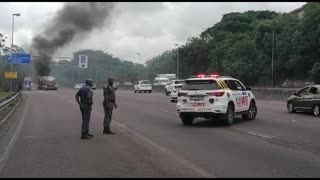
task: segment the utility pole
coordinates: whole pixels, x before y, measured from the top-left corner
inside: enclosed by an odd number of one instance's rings
[[[20,13],[15,13],[13,14],[12,15],[12,35],[11,50],[11,55],[13,52],[12,53],[13,50],[13,44],[14,30],[14,16],[20,16]],[[12,92],[12,79],[10,79],[10,92]],[[13,67],[13,62],[11,62],[10,66],[10,70],[12,73]]]
[[[141,80],[141,73],[139,68],[139,80]],[[139,53],[136,54],[139,56],[139,66],[140,64],[140,58],[141,54]]]
[[[112,78],[113,70],[113,63],[112,58],[110,62],[111,62],[111,76]]]
[[[177,65],[177,71],[176,69],[177,75],[177,79],[179,79],[179,44],[174,44],[178,47],[177,52],[177,63],[176,67]]]
[[[272,77],[271,86],[274,87],[274,35],[275,31],[273,29],[272,32],[273,36],[272,41]]]

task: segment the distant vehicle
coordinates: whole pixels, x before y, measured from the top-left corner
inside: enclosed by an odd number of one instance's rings
[[[319,116],[320,112],[319,113],[320,105],[320,85],[309,85],[295,92],[288,98],[287,103],[287,108],[289,113],[293,113],[297,111],[309,112],[313,112],[314,116]]]
[[[86,85],[82,83],[80,84],[75,84],[74,89],[77,90],[78,90],[82,87]]]
[[[120,84],[119,82],[114,82],[114,84],[113,85],[115,90],[117,90],[117,89]]]
[[[57,90],[58,88],[58,87],[55,77],[51,76],[40,76],[38,80],[38,89],[41,90]]]
[[[170,79],[168,80],[172,80],[176,79],[176,74],[157,74],[157,77],[162,77]]]
[[[170,80],[168,78],[164,77],[155,77],[153,85],[156,86],[164,86],[169,84],[170,82]]]
[[[194,78],[186,79],[184,84],[178,94],[177,110],[184,125],[192,125],[194,118],[201,117],[210,119],[214,117],[222,118],[227,126],[231,126],[234,121],[234,116],[241,115],[243,119],[254,120],[257,114],[257,108],[254,94],[252,92],[250,87],[246,87],[237,79],[227,76],[227,77],[214,74],[212,75],[199,75]]]
[[[126,82],[122,85],[134,85],[130,82]]]
[[[180,80],[176,79],[178,80],[172,80],[171,83],[165,86],[165,94],[168,95],[172,92],[175,87],[180,88],[181,88],[184,82],[184,80]]]
[[[96,83],[93,83],[92,88],[92,90],[96,90]]]
[[[174,87],[171,93],[170,92],[171,100],[169,100],[173,103],[177,103],[179,89],[180,91],[183,86],[183,84],[181,84],[179,85]]]
[[[134,86],[134,93],[138,92],[139,94],[142,91],[151,93],[152,91],[152,86],[149,80],[143,80],[136,82],[136,84]]]

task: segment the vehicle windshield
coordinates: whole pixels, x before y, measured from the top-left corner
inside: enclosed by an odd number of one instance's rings
[[[217,84],[215,80],[187,80],[189,81],[185,81],[184,86],[183,84],[182,90],[217,90],[218,88]]]
[[[141,81],[141,84],[151,84],[150,81]]]

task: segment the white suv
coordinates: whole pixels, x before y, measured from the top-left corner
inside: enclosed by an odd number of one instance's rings
[[[171,83],[165,86],[165,94],[168,95],[173,91],[173,89],[177,87],[177,88],[182,87],[182,86],[184,82],[184,80],[180,80],[176,79],[177,80],[172,80]]]
[[[230,126],[233,124],[235,115],[241,115],[245,119],[251,120],[255,119],[257,112],[255,97],[252,92],[250,87],[246,87],[238,80],[231,77],[211,75],[212,76],[201,75],[196,77],[185,80],[185,84],[183,85],[182,89],[178,91],[178,101],[176,105],[177,110],[184,125],[192,125],[194,118],[200,117],[207,118],[219,117],[223,119],[226,125]]]
[[[152,91],[152,86],[149,80],[143,80],[136,82],[136,84],[134,86],[134,93],[138,92],[139,94],[142,91],[151,93]]]

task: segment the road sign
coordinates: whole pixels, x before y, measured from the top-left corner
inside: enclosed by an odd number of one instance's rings
[[[29,64],[31,60],[31,55],[29,54],[22,54],[14,53],[10,56],[7,56],[7,61],[8,63],[19,64]]]
[[[25,77],[24,80],[24,89],[26,90],[30,90],[31,88],[31,77]]]
[[[5,79],[17,79],[17,72],[5,72]]]
[[[88,68],[88,56],[86,55],[79,55],[79,68]]]

